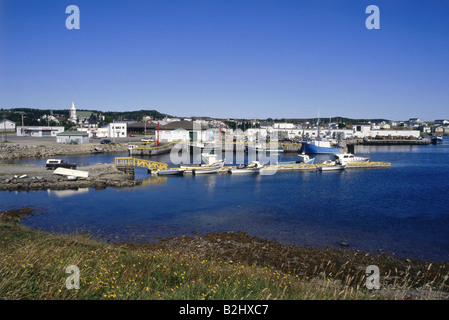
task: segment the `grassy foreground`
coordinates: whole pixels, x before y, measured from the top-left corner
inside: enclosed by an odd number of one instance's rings
[[[119,244],[103,243],[82,235],[57,235],[31,230],[13,221],[0,222],[0,299],[133,299],[187,299],[191,300],[216,299],[230,300],[247,299],[255,300],[272,299],[392,299],[447,299],[447,265],[423,265],[419,272],[409,267],[409,273],[402,273],[403,277],[390,277],[390,285],[382,281],[382,290],[369,290],[365,288],[365,270],[359,270],[353,259],[343,265],[317,251],[312,261],[313,252],[309,251],[309,265],[301,264],[304,272],[298,272],[297,265],[276,262],[268,253],[261,256],[258,250],[273,251],[282,256],[283,252],[277,245],[241,235],[239,247],[225,233],[213,238],[223,251],[211,246],[212,239],[198,237],[172,240],[160,245]],[[66,273],[67,266],[76,266],[79,270],[79,289],[67,289],[66,282],[73,273]],[[396,272],[406,271],[401,265],[395,265]],[[253,247],[246,245],[251,241],[255,243]]]

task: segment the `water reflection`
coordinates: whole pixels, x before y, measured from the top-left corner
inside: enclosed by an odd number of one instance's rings
[[[89,192],[89,188],[77,188],[79,189],[63,190],[54,190],[48,189],[47,192],[51,197],[53,195],[59,198],[61,198],[79,195],[82,194],[87,193]]]

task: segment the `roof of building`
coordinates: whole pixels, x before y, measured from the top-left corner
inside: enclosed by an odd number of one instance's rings
[[[85,118],[89,118],[93,115],[91,114],[96,114],[92,111],[78,111],[77,109],[76,114],[76,116],[79,117]]]
[[[144,128],[146,127],[148,129],[153,128],[157,128],[157,123],[151,122],[147,122],[145,125],[145,122],[135,122],[133,123],[129,123],[127,124],[128,128]]]
[[[9,123],[7,122],[14,123],[14,124],[16,123],[8,119],[0,119],[0,123],[5,123],[3,122]]]
[[[171,122],[162,127],[162,129],[169,130],[181,129],[190,130],[204,130],[208,129],[208,128],[200,124],[193,121],[188,121],[180,120],[182,121],[177,121]]]
[[[58,133],[57,136],[88,136],[88,134],[87,132],[79,131],[63,131],[65,132]]]

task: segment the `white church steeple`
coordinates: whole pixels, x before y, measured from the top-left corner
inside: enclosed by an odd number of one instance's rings
[[[72,106],[70,110],[70,119],[69,119],[70,121],[75,123],[77,122],[76,109],[74,103],[75,102],[72,102]]]

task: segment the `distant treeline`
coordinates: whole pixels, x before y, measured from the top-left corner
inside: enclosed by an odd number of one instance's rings
[[[23,124],[27,126],[36,125],[43,125],[39,121],[43,116],[52,115],[59,118],[59,125],[67,125],[67,121],[69,117],[69,109],[47,109],[25,108],[12,108],[10,109],[0,109],[0,119],[5,118],[14,122],[18,125],[22,125],[22,114],[23,116]],[[161,120],[167,117],[173,117],[173,116],[154,110],[145,110],[143,109],[135,111],[103,111],[83,109],[77,109],[77,111],[91,111],[95,117],[101,115],[105,117],[103,123],[109,123],[115,121],[142,121],[144,117],[150,117],[154,120]],[[255,127],[259,127],[261,122],[269,124],[282,122],[289,123],[306,123],[304,122],[316,123],[319,118],[268,118],[266,119],[237,119],[227,120],[221,119],[231,128],[241,127],[246,128]],[[385,119],[354,119],[342,117],[334,117],[330,118],[320,118],[320,123],[324,124],[329,122],[340,124],[349,125],[357,123],[369,123],[367,122],[377,123],[389,120]],[[199,118],[212,120],[215,118],[209,117],[192,117],[198,120]],[[55,125],[53,122],[51,125]]]

